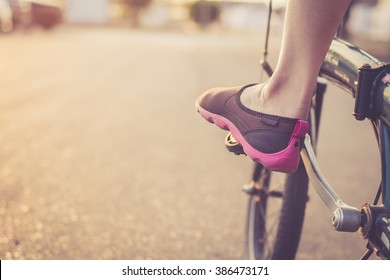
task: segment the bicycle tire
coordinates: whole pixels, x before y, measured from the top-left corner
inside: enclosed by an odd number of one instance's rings
[[[249,196],[246,233],[247,239],[247,246],[249,258],[258,260],[263,259],[294,259],[298,248],[303,225],[306,205],[308,198],[308,178],[304,167],[301,162],[296,172],[291,174],[283,174],[269,171],[264,169],[255,184],[257,185],[256,192]],[[272,176],[284,175],[283,190],[273,190]],[[272,219],[273,212],[269,212],[271,206],[269,199],[281,199],[281,204],[276,217]],[[272,223],[276,222],[276,229],[272,232]],[[268,227],[271,223],[271,228]],[[272,204],[275,204],[273,200]]]

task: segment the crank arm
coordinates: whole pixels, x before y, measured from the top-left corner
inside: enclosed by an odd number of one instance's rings
[[[301,153],[301,157],[310,181],[312,185],[332,214],[332,225],[337,231],[350,232],[356,232],[361,225],[361,212],[356,208],[348,205],[342,201],[326,180],[321,171],[317,163],[314,151],[311,142],[310,136],[306,135]]]

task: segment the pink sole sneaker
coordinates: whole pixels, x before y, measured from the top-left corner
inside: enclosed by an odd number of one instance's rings
[[[308,131],[309,125],[307,121],[282,117],[260,113],[252,110],[244,106],[240,101],[240,96],[244,89],[253,85],[248,85],[243,87],[229,88],[216,88],[208,91],[198,98],[196,104],[196,108],[203,117],[223,129],[230,131],[239,144],[243,147],[244,152],[255,161],[261,164],[269,170],[288,173],[294,172],[297,168],[299,164],[301,143],[305,135]]]

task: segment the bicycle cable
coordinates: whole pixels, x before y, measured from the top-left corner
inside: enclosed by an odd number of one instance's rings
[[[377,205],[379,201],[380,195],[381,197],[382,189],[382,182],[381,182],[378,189],[377,193],[374,200],[373,205]]]
[[[268,47],[270,31],[270,27],[272,12],[273,8],[272,7],[272,0],[269,0],[268,13],[267,23],[266,32],[265,44],[263,54],[263,56],[260,62],[261,65],[268,76],[271,76],[273,74],[273,70],[272,69],[267,61],[268,51]]]
[[[379,126],[377,121],[371,120],[371,123],[373,128],[377,143],[378,143],[378,147],[380,147],[379,142],[380,144],[380,138],[378,132],[378,126]],[[379,187],[374,200],[373,205],[377,205],[379,201],[380,197],[382,193],[382,181],[379,185]]]

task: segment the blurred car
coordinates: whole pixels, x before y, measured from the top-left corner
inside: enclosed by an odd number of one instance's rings
[[[53,5],[42,4],[35,2],[31,2],[31,11],[30,9],[31,17],[31,24],[33,25],[37,25],[41,26],[46,29],[49,29],[61,23],[63,19],[63,13],[61,8]]]
[[[39,26],[45,29],[50,29],[57,25],[61,23],[63,19],[63,10],[61,6],[58,1],[37,1],[15,0],[0,0],[8,2],[12,12],[12,17],[13,27],[30,28],[30,27]]]

